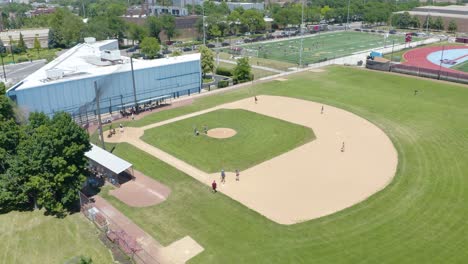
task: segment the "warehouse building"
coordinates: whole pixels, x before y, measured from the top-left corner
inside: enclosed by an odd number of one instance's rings
[[[59,111],[64,111],[69,113],[77,119],[82,120],[95,117],[98,104],[100,113],[115,113],[131,107],[138,105],[159,103],[163,100],[172,98],[187,94],[200,92],[201,81],[200,54],[195,54],[152,60],[139,60],[121,56],[117,40],[109,40],[96,42],[94,38],[86,38],[85,42],[74,47],[12,87],[7,92],[8,96],[22,109],[26,112],[43,112],[50,116]]]
[[[448,6],[423,6],[414,8],[412,11],[408,11],[410,15],[415,16],[420,20],[421,26],[423,28],[425,28],[425,24],[427,17],[431,17],[432,19],[436,19],[437,17],[441,17],[444,23],[444,27],[446,30],[451,20],[457,24],[457,32],[468,33],[468,5],[450,5]],[[395,12],[398,13],[402,13],[405,11]]]

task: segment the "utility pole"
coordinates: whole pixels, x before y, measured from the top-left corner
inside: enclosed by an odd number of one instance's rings
[[[99,102],[100,98],[99,97],[99,93],[97,85],[97,81],[94,81],[95,93],[96,104],[98,119],[98,128],[99,136],[100,136],[103,149],[105,149],[105,145],[102,128],[102,124],[100,110],[100,106]]]
[[[3,52],[0,54],[2,66],[3,72],[4,80],[6,83],[6,77],[7,79],[5,70],[4,66],[3,53]]]
[[[131,70],[132,78],[133,89],[134,101],[134,105],[136,113],[138,114],[139,112],[137,101],[136,90],[135,80],[134,73],[133,63],[133,59],[134,58],[130,57]]]
[[[428,32],[429,22],[429,17],[430,19],[429,12],[426,19],[426,33],[429,34]]]
[[[303,66],[303,62],[302,58],[303,54],[303,43],[304,25],[304,4],[305,0],[303,0],[302,2],[302,6],[301,23],[300,27],[301,33],[300,44],[299,63],[299,67],[302,68]]]
[[[350,0],[348,0],[348,4],[347,15],[347,21],[346,30],[350,29],[349,28],[349,21],[350,7]]]

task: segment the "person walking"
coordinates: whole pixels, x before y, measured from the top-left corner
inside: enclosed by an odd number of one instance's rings
[[[225,183],[225,177],[226,177],[224,169],[222,169],[221,172],[221,183]]]
[[[235,170],[236,176],[236,181],[239,181],[239,176],[240,174],[238,169]]]
[[[342,145],[341,152],[344,152],[345,150],[345,142],[343,142]]]
[[[321,114],[323,114],[324,110],[324,106],[322,104],[321,110]]]
[[[217,184],[215,180],[213,180],[212,185],[212,189],[213,193],[216,193],[217,191]]]
[[[258,100],[258,99],[255,95],[254,98],[255,104],[257,104]]]
[[[124,132],[123,126],[121,123],[119,126],[121,134],[122,133]]]

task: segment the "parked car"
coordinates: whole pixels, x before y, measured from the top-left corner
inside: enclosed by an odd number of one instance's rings
[[[389,31],[389,34],[395,34],[398,32],[394,29],[393,29]]]
[[[138,48],[139,50],[139,45],[136,45],[126,50],[126,52],[135,52]]]
[[[221,46],[225,47],[230,45],[231,44],[227,42],[223,42],[222,44],[221,42]]]
[[[382,30],[378,30],[377,33],[384,33],[386,32]]]
[[[361,31],[361,29],[357,28],[353,30],[357,31]]]
[[[166,49],[162,51],[162,54],[170,54],[173,52],[170,50]]]
[[[191,51],[193,50],[189,47],[185,47],[181,49],[183,50],[182,51],[186,52]]]
[[[206,45],[208,46],[206,47],[211,48],[215,48],[215,44],[210,43]]]

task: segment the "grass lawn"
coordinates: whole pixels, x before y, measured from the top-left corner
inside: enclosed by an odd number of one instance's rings
[[[167,244],[188,234],[205,248],[204,252],[192,259],[190,263],[412,263],[464,263],[468,257],[468,226],[466,221],[468,214],[468,104],[468,89],[465,87],[377,72],[340,67],[329,67],[326,72],[314,74],[305,73],[292,77],[286,82],[274,82],[258,84],[255,89],[257,93],[295,97],[325,103],[351,111],[371,121],[383,129],[392,140],[398,152],[399,162],[396,176],[388,187],[361,203],[329,216],[290,226],[276,224],[222,194],[211,194],[208,187],[162,162],[127,144],[119,144],[114,152],[134,164],[135,168],[169,186],[173,190],[167,201],[158,205],[144,208],[132,208],[110,197],[111,202],[157,239]],[[159,119],[201,107],[239,99],[251,95],[245,89],[200,99],[195,105],[167,111]],[[414,97],[413,90],[417,89],[421,92]]]
[[[82,255],[92,258],[94,264],[100,263],[105,264],[112,263],[112,258],[110,253],[106,247],[98,240],[97,230],[93,224],[79,214],[74,214],[61,219],[50,216],[44,216],[43,210],[34,212],[12,212],[5,214],[0,214],[0,263],[31,264],[35,263],[39,264],[46,263],[64,263],[74,257]]]
[[[146,142],[159,148],[179,158],[200,169],[210,173],[218,172],[222,169],[228,171],[243,170],[288,151],[313,139],[314,135],[311,129],[295,124],[241,109],[221,109],[218,110],[151,129],[146,131],[142,139]],[[204,124],[209,128],[230,128],[236,130],[237,134],[231,138],[221,139],[212,138],[204,135],[203,130]],[[200,136],[194,136],[194,126],[201,132]]]
[[[4,64],[9,64],[14,62],[18,63],[19,62],[23,62],[31,60],[29,59],[35,60],[42,59],[46,59],[49,61],[55,58],[58,51],[58,49],[40,49],[38,54],[37,50],[33,49],[28,49],[26,53],[18,54],[14,54],[14,60],[13,62],[13,57],[10,52],[3,58],[4,62]]]
[[[251,71],[254,75],[254,80],[256,80],[264,77],[274,75],[279,73],[264,70],[251,67]],[[234,64],[222,62],[219,63],[219,67],[220,67],[232,70],[234,69],[236,65]]]
[[[331,32],[333,33],[318,34],[311,37],[304,38],[303,43],[303,61],[307,64],[316,63],[322,60],[328,60],[349,55],[355,52],[371,49],[384,46],[384,36],[381,34],[374,34],[358,32]],[[286,40],[272,42],[248,44],[240,46],[243,48],[259,51],[256,57],[281,61],[292,63],[297,65],[299,62],[300,39],[284,39]],[[397,35],[390,35],[385,42],[390,45],[393,40],[398,44],[404,43],[406,37]],[[413,41],[417,41],[416,37]]]
[[[453,69],[465,72],[468,72],[468,61],[466,61],[464,62],[459,64],[451,68]]]

